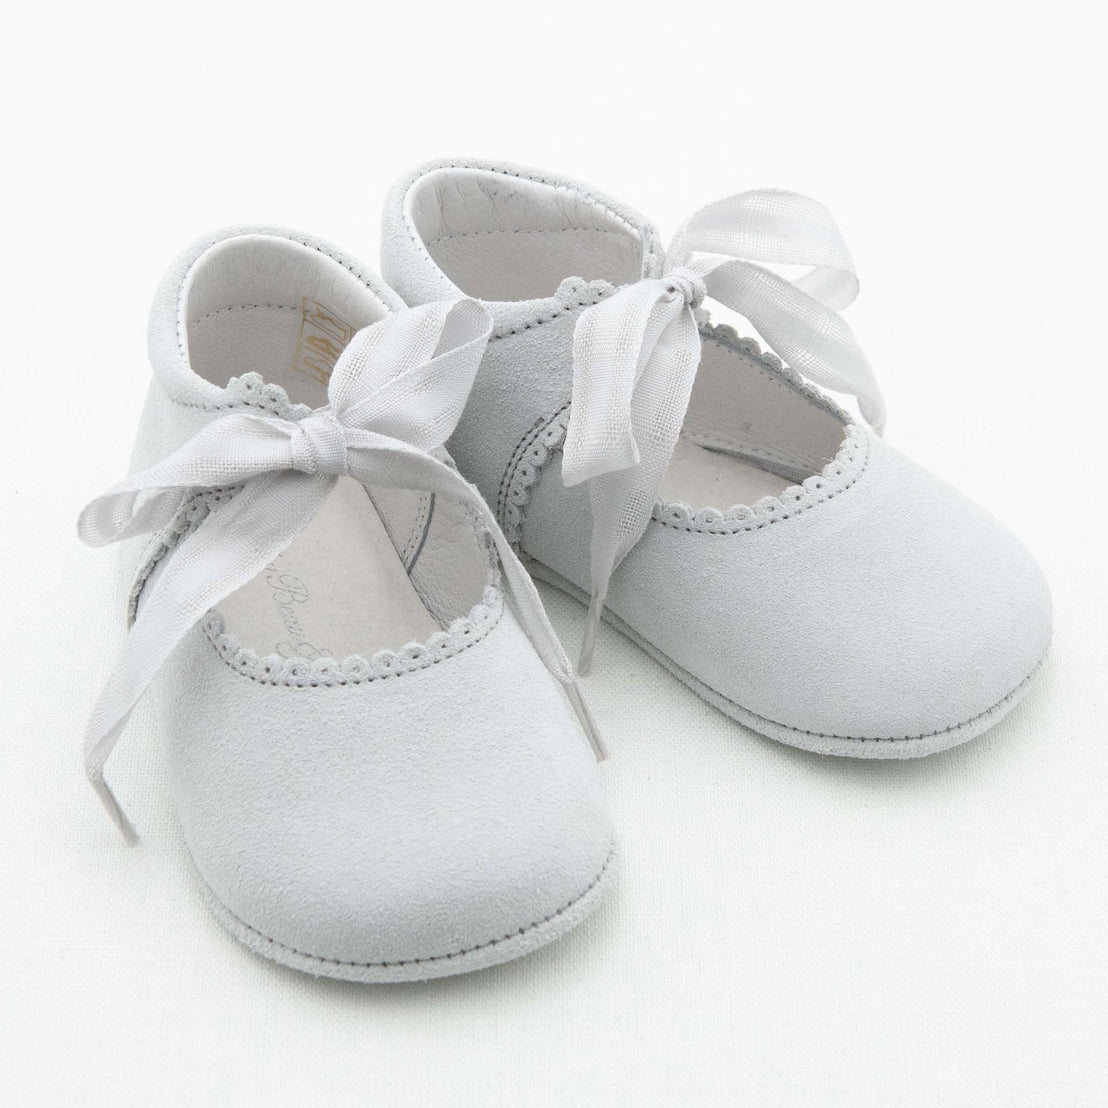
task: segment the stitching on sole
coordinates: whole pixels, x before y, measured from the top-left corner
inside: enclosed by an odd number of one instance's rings
[[[861,744],[870,743],[888,743],[892,744],[918,742],[951,734],[967,728],[991,714],[1022,691],[1038,673],[1049,651],[1049,646],[1025,677],[1006,694],[984,710],[960,722],[938,730],[916,735],[894,736],[859,736],[817,732],[795,727],[761,715],[745,707],[693,675],[668,658],[670,665],[723,701],[734,706],[737,710],[757,721],[789,733],[814,739],[827,739]]]
[[[615,630],[628,638],[699,695],[702,689],[754,720],[788,733],[815,739],[827,739],[858,743],[908,743],[941,737],[968,727],[984,718],[1020,693],[1036,676],[1049,654],[1049,644],[1027,675],[1006,694],[984,710],[965,720],[947,727],[923,734],[907,736],[856,736],[817,732],[795,727],[764,716],[740,704],[683,668],[605,607],[601,616]],[[556,587],[580,603],[588,603],[581,599],[580,590],[535,559],[529,557],[526,562],[541,567],[539,578]],[[775,737],[763,731],[770,738]]]
[[[776,721],[745,708],[714,690],[718,696],[729,701],[746,713],[771,725],[808,737],[822,739],[832,739],[859,743],[876,742],[898,743],[919,741],[944,736],[970,726],[992,713],[1023,690],[1036,675],[1045,660],[1047,651],[1043,653],[1032,669],[1021,681],[995,703],[972,717],[942,729],[918,735],[900,736],[854,736],[809,731]]]
[[[452,953],[405,960],[373,962],[344,961],[324,958],[289,946],[268,936],[246,923],[218,899],[202,876],[200,878],[212,898],[235,923],[247,931],[282,951],[324,966],[367,969],[378,968],[398,968],[408,966],[443,963],[517,939],[563,915],[588,896],[600,883],[606,875],[615,856],[614,846],[610,849],[604,864],[587,887],[571,900],[545,917],[506,935]]]

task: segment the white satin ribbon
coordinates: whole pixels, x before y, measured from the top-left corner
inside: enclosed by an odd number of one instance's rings
[[[562,683],[599,760],[605,753],[570,664],[547,618],[537,592],[477,490],[448,465],[427,452],[444,444],[459,419],[491,332],[492,318],[473,300],[435,303],[398,313],[357,333],[337,362],[328,387],[329,404],[298,421],[239,412],[215,419],[164,461],[120,483],[84,508],[78,523],[79,536],[90,545],[100,545],[165,528],[191,489],[242,484],[241,489],[177,546],[144,599],[115,667],[92,712],[85,736],[85,768],[90,781],[124,836],[134,842],[135,832],[104,779],[104,766],[135,704],[179,641],[214,605],[260,573],[313,518],[340,475],[349,475],[368,485],[424,490],[462,501],[475,512],[492,536],[521,625],[550,672]]]
[[[645,530],[684,419],[702,351],[694,311],[707,296],[745,316],[769,346],[794,369],[822,387],[856,396],[863,416],[880,433],[885,423],[884,403],[870,367],[838,310],[852,303],[859,286],[847,248],[827,209],[812,199],[782,190],[760,190],[736,195],[701,209],[682,225],[667,252],[663,276],[630,284],[582,312],[574,334],[572,401],[563,454],[563,478],[567,487],[588,481],[592,524],[590,563],[592,594],[578,671],[587,673],[611,575]],[[761,264],[808,266],[802,275],[789,281]]]

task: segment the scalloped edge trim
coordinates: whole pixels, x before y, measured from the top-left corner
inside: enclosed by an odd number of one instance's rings
[[[842,409],[754,339],[740,337],[731,326],[703,323],[700,330],[714,339],[722,341],[781,377],[784,381],[825,410],[845,421],[843,439],[834,457],[799,485],[790,485],[776,496],[763,497],[752,505],[736,504],[724,510],[712,507],[693,509],[681,501],[655,501],[651,520],[667,526],[698,533],[727,534],[754,530],[793,516],[846,490],[858,479],[868,460],[869,442],[861,427]],[[563,446],[568,427],[570,408],[569,401],[544,423],[539,423],[519,442],[505,473],[510,475],[501,487],[497,515],[509,543],[518,546],[522,538],[524,511],[551,455]]]
[[[538,483],[551,455],[562,447],[567,433],[570,405],[568,401],[549,420],[534,427],[519,443],[507,470],[511,475],[501,488],[498,518],[505,536],[513,546],[517,546],[522,539],[523,510],[530,501],[532,490]]]
[[[223,390],[227,403],[216,406],[213,410],[222,410],[243,407],[255,407],[286,419],[299,420],[310,414],[313,410],[309,405],[291,402],[286,391],[280,386],[265,381],[260,373],[251,372],[238,377],[230,378]]]
[[[229,501],[244,486],[237,484],[230,486],[219,486],[197,490],[185,494],[174,517],[157,538],[156,543],[140,566],[132,584],[127,600],[127,627],[131,626],[135,620],[142,592],[160,562],[178,545],[181,540],[196,529],[218,505]]]
[[[237,673],[258,683],[293,688],[349,686],[395,677],[422,670],[456,655],[480,641],[497,625],[503,612],[503,597],[498,587],[487,585],[481,601],[472,607],[467,615],[454,619],[446,630],[437,632],[423,643],[413,641],[398,650],[382,649],[369,658],[353,653],[340,660],[335,658],[285,658],[274,653],[260,656],[225,629],[224,618],[213,608],[201,621],[202,628],[222,660]]]
[[[535,300],[496,303],[496,326],[489,342],[496,341],[550,323],[562,316],[580,309],[592,306],[616,292],[616,287],[609,282],[600,279],[588,281],[578,277],[568,277],[562,281],[552,297]]]
[[[314,410],[309,405],[291,402],[286,391],[282,387],[272,383],[267,383],[262,375],[256,372],[250,372],[238,377],[231,377],[220,392],[220,400],[214,403],[199,403],[177,400],[173,402],[204,411],[218,412],[248,408],[256,408],[292,421],[302,419]]]
[[[185,494],[178,512],[156,540],[134,579],[127,601],[127,626],[133,625],[142,591],[160,561],[220,503],[230,499],[243,485],[239,484],[198,490]],[[294,422],[303,419],[313,411],[310,406],[291,402],[283,387],[266,382],[261,374],[252,371],[239,377],[231,377],[221,392],[224,402],[204,405],[187,404],[200,410],[218,412],[254,408]]]
[[[471,516],[476,540],[483,545],[486,558],[486,580],[481,600],[425,642],[412,641],[396,650],[382,649],[368,659],[358,653],[341,658],[285,658],[274,653],[262,655],[244,645],[233,633],[227,631],[224,619],[216,609],[209,609],[200,624],[222,660],[239,674],[260,683],[290,687],[330,687],[356,684],[419,671],[453,656],[482,640],[500,621],[504,605],[498,560],[490,537]],[[200,489],[187,496],[136,576],[128,600],[128,626],[134,622],[142,591],[159,563],[219,505],[228,502],[241,489],[242,485]]]
[[[853,417],[848,412],[770,350],[762,346],[757,339],[739,334],[735,328],[728,324],[712,324],[705,310],[701,309],[702,317],[698,318],[701,333],[711,339],[729,346],[737,353],[744,355],[779,377],[796,391],[823,409],[839,418],[845,423],[854,423]]]
[[[843,440],[836,454],[819,472],[808,477],[799,485],[791,485],[776,496],[763,497],[750,506],[740,504],[723,511],[711,507],[694,510],[681,502],[655,503],[651,519],[666,526],[688,531],[715,534],[730,534],[742,531],[751,531],[795,516],[845,491],[858,479],[867,464],[869,451],[869,440],[855,423],[845,426]]]

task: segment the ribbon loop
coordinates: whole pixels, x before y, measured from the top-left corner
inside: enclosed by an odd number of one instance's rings
[[[574,334],[572,402],[563,455],[563,476],[566,486],[588,481],[592,519],[591,558],[592,600],[577,671],[587,673],[610,575],[646,530],[663,477],[680,433],[700,356],[700,336],[694,312],[707,296],[746,317],[765,341],[794,369],[823,387],[856,396],[863,417],[880,433],[885,421],[884,403],[870,367],[838,310],[853,302],[859,285],[848,249],[827,208],[810,198],[782,190],[757,190],[725,198],[698,211],[681,226],[667,252],[663,276],[630,284],[581,313]],[[789,280],[766,266],[805,266],[803,274]]]
[[[311,522],[339,477],[348,474],[366,484],[418,489],[458,499],[470,508],[492,536],[521,625],[548,669],[563,685],[598,759],[605,755],[570,664],[546,616],[541,599],[476,488],[428,451],[441,447],[457,423],[492,330],[492,317],[473,300],[431,304],[398,313],[357,333],[338,360],[328,386],[329,405],[297,421],[237,412],[215,419],[164,461],[129,478],[91,503],[81,514],[78,533],[89,544],[109,543],[166,526],[191,488],[240,485],[239,491],[175,548],[146,594],[114,670],[91,713],[85,736],[85,769],[90,782],[126,838],[133,842],[136,834],[104,779],[104,766],[132,710],[175,646],[210,608],[255,577]]]

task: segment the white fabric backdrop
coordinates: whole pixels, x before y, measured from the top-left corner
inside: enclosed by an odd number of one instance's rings
[[[0,1101],[15,1104],[731,1105],[1088,1106],[1108,1104],[1108,625],[1104,318],[1105,176],[1098,146],[1105,91],[1089,6],[1060,2],[1045,17],[1000,4],[932,4],[920,25],[893,25],[884,4],[769,6],[740,15],[734,5],[701,5],[687,29],[666,13],[590,11],[589,21],[485,4],[482,25],[407,24],[366,4],[269,9],[263,25],[232,4],[171,9],[19,9],[11,39],[24,43],[0,74],[9,112],[4,282],[6,417],[1,434],[0,606],[6,646],[0,704]],[[314,981],[256,959],[220,932],[187,872],[164,786],[161,751],[142,711],[112,765],[113,780],[145,839],[125,849],[80,773],[80,731],[120,631],[110,554],[79,548],[72,527],[79,505],[122,475],[146,380],[144,334],[147,300],[164,265],[192,236],[227,222],[273,220],[321,233],[374,261],[379,200],[394,175],[421,159],[455,151],[518,159],[591,180],[654,215],[668,236],[688,209],[738,189],[776,184],[812,194],[829,205],[852,247],[864,291],[848,313],[890,403],[889,439],[982,501],[1031,544],[1054,586],[1057,627],[1053,657],[1037,687],[1004,725],[969,746],[914,764],[821,760],[742,732],[605,627],[588,689],[614,756],[604,772],[624,855],[619,894],[573,936],[517,964],[431,985],[375,989]],[[553,621],[577,643],[584,611],[547,591]],[[647,59],[662,49],[674,65],[664,77]]]

